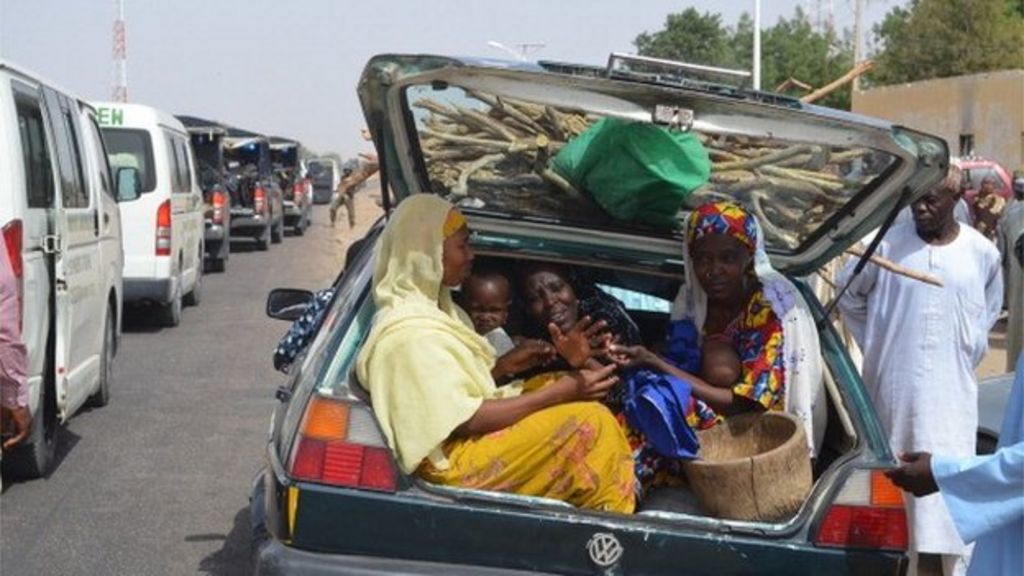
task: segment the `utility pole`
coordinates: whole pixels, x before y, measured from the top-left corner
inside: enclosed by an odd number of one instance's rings
[[[862,31],[863,0],[854,0],[854,24],[853,28],[854,40],[854,66],[860,63],[863,58]],[[852,91],[856,93],[859,89],[860,81],[859,75],[853,79],[852,86]]]
[[[116,102],[128,102],[127,76],[126,35],[126,27],[124,9],[124,0],[115,0],[116,16],[113,28],[114,85],[112,93],[112,100]]]
[[[761,0],[755,0],[754,5],[753,53],[753,90],[761,90]]]

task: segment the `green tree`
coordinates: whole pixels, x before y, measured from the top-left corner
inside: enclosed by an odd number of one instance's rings
[[[801,9],[797,8],[791,19],[782,18],[773,26],[762,31],[762,89],[771,90],[792,77],[815,87],[823,86],[845,73],[852,65],[852,40],[847,36],[841,39],[832,32],[822,32],[814,29]],[[734,27],[723,28],[720,15],[708,13],[702,14],[691,8],[680,13],[667,16],[664,30],[640,34],[634,42],[640,54],[650,56],[746,70],[752,70],[753,21],[749,14],[743,13]],[[818,104],[848,109],[850,101],[850,89],[846,87],[828,96]]]
[[[870,78],[873,83],[888,84],[1024,67],[1024,23],[1020,3],[1007,0],[912,0],[906,8],[893,8],[874,29],[875,41],[881,48],[875,57],[876,67]]]
[[[640,55],[705,64],[726,62],[729,58],[729,44],[727,30],[722,26],[721,15],[709,13],[702,14],[693,8],[688,8],[681,13],[668,15],[663,29],[653,33],[643,32],[635,38],[634,43]]]
[[[826,85],[846,73],[853,66],[852,39],[848,34],[841,38],[832,30],[820,31],[815,30],[799,6],[791,19],[780,18],[774,26],[762,32],[762,87],[770,90],[792,78],[817,88]],[[848,85],[814,103],[849,110],[851,93]]]

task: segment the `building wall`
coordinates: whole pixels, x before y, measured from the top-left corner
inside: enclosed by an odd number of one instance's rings
[[[857,113],[880,118],[918,130],[940,136],[946,140],[953,155],[964,155],[972,151],[961,149],[962,136],[973,136],[974,154],[998,161],[1010,170],[1024,167],[1024,69],[1020,69],[916,82],[907,84],[887,86],[855,92],[852,99],[852,110]]]

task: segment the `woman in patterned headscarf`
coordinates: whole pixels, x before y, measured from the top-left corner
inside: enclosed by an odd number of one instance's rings
[[[716,388],[644,348],[628,347],[621,351],[631,365],[641,365],[684,378],[692,384],[693,400],[685,418],[691,427],[704,428],[712,426],[722,417],[754,410],[786,410],[804,422],[811,454],[817,452],[823,427],[815,424],[823,419],[822,372],[817,330],[805,301],[791,282],[770,266],[757,220],[740,206],[725,201],[700,205],[689,216],[686,232],[686,279],[672,307],[672,321],[692,323],[701,339],[715,338],[730,342],[740,356],[742,367],[740,378],[730,389]]]

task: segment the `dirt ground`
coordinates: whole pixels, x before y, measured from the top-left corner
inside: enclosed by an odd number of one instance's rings
[[[366,186],[356,193],[356,203],[357,225],[352,229],[348,228],[346,214],[343,208],[338,214],[337,234],[334,240],[343,244],[345,249],[353,241],[362,237],[383,212],[378,203],[381,197],[378,179],[374,178],[367,182]],[[989,343],[989,351],[976,372],[979,379],[995,375],[1004,374],[1006,370],[1006,318],[999,321],[990,334]],[[328,215],[326,206],[317,217],[325,225],[329,226]],[[337,263],[339,268],[343,263],[340,259]],[[343,255],[344,249],[336,252]]]

